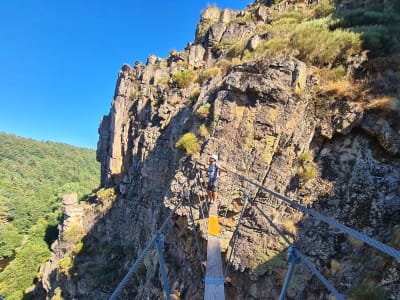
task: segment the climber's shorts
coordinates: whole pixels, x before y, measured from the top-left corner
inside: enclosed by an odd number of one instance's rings
[[[216,192],[218,187],[218,181],[216,180],[214,181],[209,181],[207,185],[207,190],[209,191]]]

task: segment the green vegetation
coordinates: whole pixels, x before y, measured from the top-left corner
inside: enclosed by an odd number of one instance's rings
[[[246,60],[263,59],[273,56],[280,55],[294,55],[304,61],[320,67],[327,66],[336,66],[345,62],[348,57],[356,54],[361,51],[362,42],[359,33],[339,28],[331,31],[331,26],[334,22],[330,16],[316,19],[303,20],[294,14],[288,16],[282,16],[273,21],[272,25],[264,28],[270,35],[269,39],[261,42],[259,46],[252,52],[245,50],[244,55]],[[322,16],[326,13],[319,12]],[[314,41],[318,41],[317,45]]]
[[[199,82],[202,83],[203,83],[210,79],[214,77],[217,77],[221,75],[221,70],[218,66],[214,66],[214,67],[209,68],[205,70],[205,71],[200,74],[199,78]]]
[[[227,57],[231,58],[240,56],[244,50],[248,41],[248,39],[240,39],[232,44],[227,51],[226,56],[227,54]]]
[[[316,178],[318,175],[318,170],[314,162],[313,161],[313,156],[311,152],[307,151],[306,151],[301,154],[300,154],[298,158],[299,166],[297,169],[296,174],[299,178],[301,182],[301,186],[304,187],[305,183],[306,183],[310,180]]]
[[[186,88],[188,87],[196,81],[197,77],[197,73],[193,70],[185,69],[186,70],[181,70],[174,73],[172,77],[172,80],[175,85],[180,88]]]
[[[10,299],[22,299],[23,291],[32,284],[39,267],[50,256],[49,245],[57,236],[56,226],[60,215],[61,199],[62,195],[76,191],[81,199],[99,185],[99,166],[95,159],[95,152],[92,150],[74,147],[65,144],[46,142],[40,142],[0,133],[0,260],[15,256],[4,270],[0,270],[0,293]]]
[[[140,279],[143,281],[146,279],[147,273],[147,269],[144,263],[142,262],[143,263],[139,264],[135,271],[135,275]]]
[[[302,179],[306,181],[310,180],[318,176],[318,172],[317,168],[313,165],[303,165],[298,168],[296,174]]]
[[[198,108],[196,112],[196,115],[203,119],[205,119],[209,116],[211,107],[211,105],[210,103],[206,103]]]
[[[100,188],[96,193],[97,198],[103,200],[113,201],[115,200],[117,196],[114,188]]]
[[[200,95],[200,91],[201,92],[199,88],[196,88],[191,91],[190,98],[189,97],[190,102],[192,105],[197,102],[198,99]]]
[[[369,57],[376,57],[385,55],[389,55],[394,51],[400,47],[400,34],[398,29],[400,25],[400,14],[393,10],[377,11],[373,10],[357,9],[355,10],[345,11],[336,16],[336,23],[333,27],[337,27],[346,28],[360,34],[363,42],[363,48],[370,50]]]
[[[347,58],[360,52],[361,50],[361,42],[359,34],[352,32],[339,29],[332,31],[329,30],[329,18],[321,18],[323,19],[312,20],[298,25],[291,38],[290,45],[299,51],[298,57],[302,60],[319,66],[332,65],[337,65],[346,61]],[[313,41],[318,41],[318,43],[313,43]]]
[[[200,150],[200,144],[195,134],[189,132],[189,133],[184,134],[181,138],[175,145],[175,147],[181,149],[185,150],[186,154],[191,155],[198,153]]]
[[[389,299],[386,294],[383,288],[382,288],[375,284],[360,284],[353,286],[350,290],[350,298],[348,299],[357,300],[382,300]]]
[[[311,162],[313,161],[313,157],[311,152],[307,151],[303,152],[303,153],[299,155],[298,159],[302,164],[306,162]]]
[[[205,124],[201,124],[199,127],[199,134],[201,137],[205,137],[209,135],[210,135],[210,134],[209,130]]]
[[[261,42],[254,51],[244,50],[240,44],[232,45],[226,57],[241,56],[244,61],[259,60],[278,55],[293,55],[306,62],[319,67],[326,67],[330,68],[341,67],[345,72],[354,59],[358,64],[363,56],[361,51],[368,50],[368,58],[375,58],[396,53],[400,47],[400,12],[396,3],[393,9],[378,11],[373,8],[363,9],[345,10],[339,13],[335,12],[334,4],[328,0],[322,0],[318,4],[296,10],[292,9],[284,10],[272,10],[272,24],[258,24],[256,30],[259,35],[268,34],[268,39]]]

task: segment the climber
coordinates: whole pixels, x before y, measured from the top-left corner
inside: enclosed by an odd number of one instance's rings
[[[210,203],[211,204],[212,204],[217,201],[217,197],[218,179],[220,172],[227,172],[227,169],[217,164],[218,158],[219,157],[215,154],[214,154],[209,157],[208,180],[207,189],[207,193]]]

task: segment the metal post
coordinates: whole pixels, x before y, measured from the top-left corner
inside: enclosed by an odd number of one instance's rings
[[[171,299],[170,294],[168,283],[163,256],[162,250],[164,245],[164,236],[158,230],[157,235],[157,237],[155,241],[155,244],[159,260],[161,273],[163,282],[164,289],[166,294],[166,299],[169,300]]]
[[[297,254],[294,246],[290,246],[288,250],[288,259],[290,263],[289,267],[285,280],[279,299],[280,300],[284,300],[286,296],[287,291],[289,286],[292,275],[295,267],[301,260],[299,256]]]

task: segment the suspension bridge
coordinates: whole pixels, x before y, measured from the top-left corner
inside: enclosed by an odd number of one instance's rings
[[[225,213],[220,211],[217,203],[208,206],[205,197],[200,197],[200,213],[204,219],[208,219],[207,242],[207,258],[204,271],[203,260],[198,235],[193,215],[192,191],[187,191],[185,197],[181,197],[162,225],[155,233],[110,297],[109,300],[116,300],[135,270],[149,251],[155,248],[159,259],[161,277],[166,299],[170,300],[171,296],[163,256],[163,249],[164,237],[162,233],[170,220],[185,199],[188,200],[190,224],[195,240],[198,258],[204,278],[204,300],[220,300],[225,299],[225,280],[227,276],[228,268],[232,261],[235,251],[235,247],[239,237],[239,229],[247,206],[251,205],[270,225],[283,239],[288,247],[288,259],[289,267],[280,293],[279,300],[284,300],[296,265],[302,263],[314,274],[336,299],[341,300],[345,298],[321,273],[310,260],[295,247],[269,216],[265,214],[254,199],[250,199],[247,194],[243,196],[243,204],[240,215],[231,239],[231,250],[224,272],[222,267],[220,226],[219,215],[223,215],[226,219],[227,207]],[[400,251],[369,237],[338,222],[265,187],[255,181],[231,170],[227,170],[236,178],[243,181],[269,194],[277,199],[306,214],[339,230],[400,261]],[[203,189],[204,180],[197,174],[195,180],[196,191]]]

